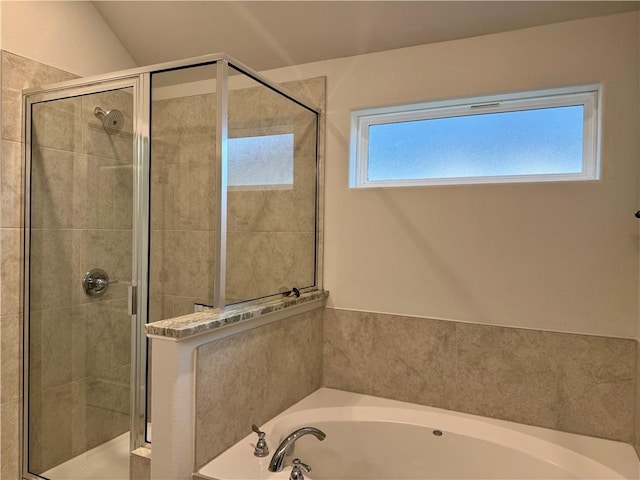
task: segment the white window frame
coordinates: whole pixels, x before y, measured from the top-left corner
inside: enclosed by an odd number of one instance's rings
[[[508,183],[599,180],[600,171],[600,108],[602,89],[600,84],[586,85],[544,90],[448,100],[354,110],[351,114],[351,134],[349,187],[356,188],[418,186],[499,183]],[[583,129],[583,148],[582,171],[578,173],[561,173],[432,178],[372,181],[367,179],[368,157],[368,134],[370,125],[375,125],[491,113],[508,112],[577,105],[584,106]]]

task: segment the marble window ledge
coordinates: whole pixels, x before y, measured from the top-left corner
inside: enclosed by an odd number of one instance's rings
[[[213,310],[195,313],[150,323],[145,326],[148,337],[160,337],[176,341],[180,341],[216,331],[221,328],[233,325],[238,326],[242,325],[249,328],[253,321],[260,320],[267,315],[288,310],[293,314],[297,313],[298,307],[309,307],[311,303],[323,305],[330,292],[317,290],[303,293],[298,297],[285,297],[248,304],[227,307],[222,311]]]

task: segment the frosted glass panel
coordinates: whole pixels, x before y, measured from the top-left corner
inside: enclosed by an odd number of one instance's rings
[[[228,186],[266,186],[270,185],[277,186],[291,186],[293,182],[294,134],[292,133],[230,138],[228,142]]]
[[[368,132],[368,181],[401,180],[492,176],[581,173],[583,160],[583,123],[584,107],[580,105],[519,111],[492,113],[370,125]]]

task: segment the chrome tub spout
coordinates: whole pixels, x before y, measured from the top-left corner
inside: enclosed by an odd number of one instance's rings
[[[311,434],[321,441],[326,438],[326,434],[320,430],[314,427],[303,427],[296,430],[284,439],[277,448],[270,462],[268,469],[271,472],[281,472],[284,466],[284,459],[293,447],[295,443],[300,437]]]

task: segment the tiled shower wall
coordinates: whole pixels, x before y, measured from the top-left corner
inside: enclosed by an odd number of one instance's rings
[[[35,472],[42,472],[129,430],[130,339],[131,321],[127,309],[127,289],[132,273],[132,101],[132,91],[113,91],[34,105],[33,110],[33,154],[31,209],[31,244],[30,395],[30,469]],[[101,297],[89,297],[83,291],[81,281],[86,271],[94,267],[104,268],[113,283]],[[108,135],[92,111],[96,105],[108,110],[119,109],[124,115],[124,127],[118,134]]]
[[[1,250],[0,289],[2,301],[0,311],[1,367],[0,401],[1,405],[0,444],[2,461],[0,475],[1,479],[16,479],[20,477],[19,456],[19,417],[21,397],[20,386],[20,326],[19,322],[20,298],[22,219],[21,205],[22,183],[22,154],[21,95],[24,88],[73,79],[73,75],[10,53],[3,51],[1,75],[2,115],[2,162],[0,168],[0,199],[2,207],[0,214],[0,246]]]
[[[635,431],[636,341],[632,340],[558,333],[334,309],[325,309],[324,325],[323,386],[433,406],[565,431],[633,443]]]
[[[130,257],[125,252],[131,252],[131,94],[122,92],[111,93],[51,103],[39,108],[38,117],[46,120],[34,132],[34,179],[48,179],[33,187],[40,193],[33,198],[32,239],[35,254],[32,258],[32,362],[30,370],[32,398],[31,444],[33,470],[42,471],[128,430],[130,352],[129,343],[130,321],[126,311],[126,286],[130,277]],[[0,279],[2,291],[2,383],[1,387],[2,407],[2,478],[19,478],[19,467],[20,343],[19,306],[21,269],[21,230],[22,158],[21,89],[71,79],[75,76],[6,52],[2,52],[2,237],[2,270]],[[80,285],[84,272],[92,266],[100,266],[109,272],[112,280],[121,280],[104,296],[94,300],[86,297]],[[109,137],[93,114],[95,105],[121,109],[125,115],[125,128],[119,135]]]
[[[212,304],[214,267],[215,173],[213,166],[215,154],[215,126],[211,123],[215,118],[215,95],[207,94],[153,101],[152,107],[151,223],[150,300],[150,321],[170,318],[194,312],[194,303]]]
[[[316,132],[315,115],[283,96],[264,86],[254,86],[229,91],[229,137],[234,138],[262,135],[272,133],[293,133],[293,185],[285,188],[262,187],[256,190],[230,186],[228,194],[227,271],[226,297],[228,303],[260,297],[296,287],[312,286],[314,281],[316,206]],[[325,79],[321,77],[297,82],[289,82],[282,85],[287,91],[294,92],[311,105],[325,106]]]
[[[215,93],[156,100],[152,103],[151,230],[151,321],[175,317],[193,312],[193,303],[212,304],[216,233],[214,229],[216,181],[214,167],[215,141]],[[301,114],[301,107],[264,86],[251,86],[229,91],[229,135],[233,137],[265,134],[280,126],[294,129],[294,186],[289,189],[231,189],[228,193],[227,274],[227,303],[260,297],[294,286],[308,286],[313,282],[315,230],[315,125]],[[324,105],[325,78],[283,83],[285,88],[316,105]]]

